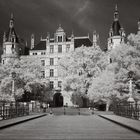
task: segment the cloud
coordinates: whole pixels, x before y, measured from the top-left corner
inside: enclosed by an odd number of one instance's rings
[[[89,4],[89,0],[86,0],[81,6],[81,8],[80,6],[74,16],[75,17],[76,17],[78,16],[82,13],[88,8]]]

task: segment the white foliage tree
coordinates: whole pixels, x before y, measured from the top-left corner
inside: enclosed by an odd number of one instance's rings
[[[25,57],[18,60],[13,61],[9,61],[7,64],[3,65],[1,63],[0,70],[0,79],[1,77],[0,92],[1,100],[11,100],[12,97],[13,99],[12,90],[12,72],[14,72],[16,73],[16,77],[14,78],[15,84],[15,92],[16,98],[17,98],[23,94],[24,88],[27,83],[34,80],[39,79],[40,79],[41,75],[40,76],[41,70],[41,65],[39,59],[35,59],[30,57]],[[10,98],[7,98],[8,97]]]
[[[128,95],[128,83],[129,81],[128,74],[131,70],[134,73],[133,78],[133,82],[136,82],[132,85],[134,85],[133,89],[133,93],[136,93],[137,87],[136,89],[135,84],[140,78],[140,34],[131,34],[128,36],[128,40],[127,44],[121,45],[116,48],[110,53],[114,66],[116,88],[121,94],[121,95],[125,97],[127,92]]]
[[[79,96],[88,98],[87,95],[87,91],[89,87],[91,80],[92,77],[96,77],[105,69],[108,62],[107,59],[107,57],[103,51],[98,47],[100,46],[94,47],[90,47],[82,46],[78,48],[73,52],[72,52],[68,55],[60,60],[59,65],[59,72],[63,78],[63,87],[65,91],[72,91],[73,94],[79,94]]]

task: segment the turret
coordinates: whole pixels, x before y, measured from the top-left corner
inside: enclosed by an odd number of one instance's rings
[[[114,21],[118,21],[119,19],[119,14],[117,6],[117,3],[115,7],[114,17]]]
[[[19,53],[19,39],[15,31],[14,26],[14,17],[12,13],[10,19],[9,23],[9,27],[8,32],[4,33],[3,38],[3,47],[2,62],[3,64],[7,63],[10,59],[10,61],[17,59],[18,59],[20,54]]]
[[[116,47],[117,46],[118,46],[123,43],[124,43],[125,36],[125,32],[123,28],[124,27],[121,27],[119,20],[119,14],[117,4],[115,7],[114,15],[114,19],[111,27],[109,32],[108,45],[108,50],[110,50]]]
[[[109,37],[112,37],[113,35],[113,30],[111,26],[109,33]]]
[[[47,32],[47,41],[49,44],[50,40],[50,34],[51,33]]]
[[[13,28],[14,26],[14,20],[13,13],[11,13],[11,16],[9,24],[9,28]]]
[[[123,27],[121,27],[120,32],[121,37],[124,38],[125,38],[126,34],[125,36],[125,31]]]
[[[49,51],[50,49],[49,50],[50,46],[50,34],[51,33],[47,32],[46,43],[46,50]],[[49,52],[48,51],[48,53],[49,53]]]
[[[32,34],[31,37],[31,49],[33,49],[35,44],[34,45],[35,39],[34,38],[34,34]]]
[[[93,33],[93,46],[97,46],[97,35],[95,30]]]
[[[72,30],[71,38],[71,42],[74,42],[74,34]]]

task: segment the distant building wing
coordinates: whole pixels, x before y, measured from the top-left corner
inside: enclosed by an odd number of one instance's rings
[[[88,47],[93,45],[92,44],[92,43],[88,37],[86,38],[81,37],[80,39],[80,37],[76,38],[75,36],[74,43],[74,47],[77,48],[82,46],[83,45]]]
[[[35,46],[32,50],[46,50],[46,41],[41,41],[36,45]]]

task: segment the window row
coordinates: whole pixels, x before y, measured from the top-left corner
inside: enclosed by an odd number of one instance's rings
[[[52,66],[54,65],[54,58],[50,58],[50,60],[49,65]],[[41,66],[45,66],[45,60],[41,60]],[[58,62],[60,59],[61,58],[58,58]]]
[[[50,88],[53,89],[54,87],[54,81],[50,81]],[[61,88],[62,86],[62,81],[58,81],[58,85],[57,86]]]
[[[54,45],[50,45],[50,53],[54,53]],[[62,53],[62,45],[58,45],[58,53]],[[69,52],[70,50],[70,44],[67,44],[66,47],[66,52]]]
[[[54,53],[54,45],[50,45],[50,50],[49,51],[50,53]],[[58,45],[58,53],[62,53],[62,45]],[[70,50],[70,44],[67,44],[66,47],[66,52],[69,52]],[[32,55],[39,55],[39,53],[35,52],[33,52]],[[41,52],[41,55],[46,55],[46,52]]]
[[[35,52],[33,53],[31,54],[33,55],[40,55],[36,52]],[[45,55],[47,53],[45,52],[41,52],[41,55]]]
[[[49,74],[50,77],[54,77],[54,69],[50,69]],[[41,71],[41,78],[45,78],[45,71]]]

